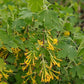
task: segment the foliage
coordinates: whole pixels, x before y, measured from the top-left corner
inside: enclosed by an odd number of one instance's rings
[[[79,23],[79,19],[78,8],[81,3],[79,4],[74,0],[69,0],[68,2],[66,1],[60,0],[54,3],[49,0],[11,0],[0,0],[0,84],[41,84],[45,83],[52,84],[83,84],[84,82],[84,34],[78,24]],[[63,4],[59,5],[61,1]],[[66,2],[65,4],[63,3]]]

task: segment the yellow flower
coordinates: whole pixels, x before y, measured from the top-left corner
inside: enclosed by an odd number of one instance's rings
[[[41,54],[39,54],[39,57],[41,57]]]
[[[56,73],[60,74],[60,71],[59,71]]]
[[[41,82],[44,82],[43,75],[42,73]]]
[[[59,61],[62,61],[62,59],[55,58],[57,57],[55,55],[54,57],[55,59]]]
[[[25,84],[27,82],[25,81],[24,80],[22,84]]]
[[[50,82],[51,77],[47,71],[45,69],[45,82]]]
[[[10,73],[14,72],[10,69],[11,70],[3,70],[6,72]]]
[[[64,34],[64,36],[69,36],[70,34],[70,32],[69,31],[65,31]]]
[[[38,39],[38,44],[42,46],[43,46],[43,41],[39,40]]]
[[[32,83],[35,84],[37,84],[34,77],[32,79]]]
[[[29,54],[27,52],[23,54],[25,55],[25,56]]]
[[[53,64],[58,66],[59,67],[60,67],[60,63],[59,63],[54,60],[53,59]]]
[[[56,76],[56,79],[59,80],[59,76]]]
[[[33,58],[33,66],[35,66],[35,63]]]
[[[57,66],[60,67],[60,63],[57,63]]]
[[[39,50],[38,46],[36,49]]]
[[[8,79],[9,75],[8,75],[4,73],[3,74],[6,79]]]
[[[19,51],[22,51],[18,48],[12,48],[10,49],[14,52],[12,53],[19,53]]]
[[[57,39],[53,39],[53,44],[57,44],[58,42],[58,40]]]
[[[38,59],[35,55],[34,59],[35,57],[35,60],[39,60]]]
[[[54,48],[52,44],[51,44],[49,40],[47,40],[49,45],[48,46],[47,48],[50,50],[54,50]]]
[[[27,67],[28,66],[24,67],[26,66],[22,67],[23,72]]]
[[[60,71],[51,70],[55,73],[61,74],[60,73]]]
[[[51,71],[49,71],[50,76],[53,81],[54,78]]]
[[[53,68],[52,67],[52,62],[50,62],[50,66],[49,69]]]

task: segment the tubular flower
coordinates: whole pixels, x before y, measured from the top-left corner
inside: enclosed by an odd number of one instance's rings
[[[51,77],[45,69],[45,80],[44,78],[45,82],[50,82]]]
[[[27,82],[25,81],[24,80],[22,84],[25,84]]]
[[[60,63],[59,63],[54,60],[53,59],[53,64],[58,66],[59,67],[60,67]]]
[[[9,75],[4,73],[5,72],[2,73],[5,78],[8,79]]]
[[[50,33],[51,30],[48,30],[48,34],[51,35],[51,31]]]
[[[13,73],[14,72],[10,69],[11,70],[4,70],[4,71],[9,73]]]
[[[47,64],[46,67],[42,70],[40,71],[39,76],[41,76],[41,82],[46,82],[44,83],[50,82],[51,78],[53,81],[54,77],[58,80],[59,80],[59,76],[54,75],[56,74],[60,74],[60,71],[56,71],[52,69],[49,69],[49,66]]]
[[[35,80],[35,77],[32,77],[34,78],[30,78],[32,79],[32,83],[35,84],[37,84]]]
[[[56,56],[53,56],[51,55],[51,62],[55,65],[57,65],[58,67],[60,67],[60,63],[59,62],[56,62],[56,60],[60,60],[56,58]],[[51,54],[51,53],[50,54]],[[55,60],[56,59],[56,60]]]
[[[57,57],[55,55],[54,57],[55,59],[59,61],[62,61],[62,59],[55,58]]]
[[[38,39],[38,44],[42,46],[43,46],[43,41],[39,40]]]
[[[49,69],[53,68],[52,67],[52,62],[50,62],[50,66]]]
[[[70,34],[70,32],[69,31],[65,31],[64,34],[64,36],[69,36]]]
[[[34,59],[37,60],[38,60],[38,59],[35,54],[34,52]]]
[[[39,58],[40,57],[43,55],[39,54]]]
[[[59,80],[59,76],[56,76],[56,79]]]
[[[51,77],[52,81],[54,79],[53,75],[51,71],[49,71],[49,73]]]
[[[25,64],[27,65],[22,67],[23,72],[29,65],[31,61],[31,59],[27,61],[26,62]]]
[[[51,78],[53,81],[54,77],[58,80],[59,80],[59,76],[56,76],[53,72],[49,70],[49,72],[47,72],[46,68],[44,72],[46,72],[44,73],[46,74],[42,73],[41,78],[41,82],[46,82],[44,83],[50,82]]]
[[[47,48],[50,50],[54,50],[54,48],[52,44],[51,44],[49,40],[47,40],[49,45],[48,46]]]
[[[53,44],[57,44],[58,42],[58,40],[57,39],[53,39]]]
[[[43,74],[42,73],[41,82],[44,82]]]

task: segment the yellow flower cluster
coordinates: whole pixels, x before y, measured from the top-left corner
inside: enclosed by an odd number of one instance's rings
[[[51,54],[51,64],[56,65],[59,67],[60,67],[60,63],[55,60],[62,61],[61,59],[57,59],[56,56],[52,56]]]
[[[12,48],[10,49],[14,52],[12,53],[16,53],[16,54],[20,52],[18,51],[22,51],[18,48]]]
[[[50,82],[50,80],[53,80],[55,77],[57,80],[59,80],[59,76],[56,76],[56,74],[59,74],[60,75],[60,71],[55,71],[55,70],[53,70],[53,67],[52,67],[55,62],[55,65],[57,65],[58,67],[60,67],[60,63],[58,63],[55,61],[55,58],[58,60],[60,60],[60,59],[58,59],[55,57],[54,59],[54,56],[51,57],[51,62],[50,62],[50,66],[49,67],[45,60],[44,60],[44,58],[42,57],[42,62],[41,63],[42,63],[42,69],[40,70],[39,76],[41,76],[41,82],[44,82],[47,83],[47,82]],[[43,55],[42,55],[43,56]],[[53,62],[54,61],[54,62]]]
[[[35,66],[35,60],[39,60],[38,59],[35,54],[36,53],[33,53],[30,51],[23,54],[26,56],[26,60],[25,58],[24,63],[20,63],[20,65],[24,65],[24,64],[26,65],[22,67],[23,72],[26,68],[27,70],[27,67],[32,64],[34,66]],[[30,64],[30,63],[31,63],[31,64]]]
[[[23,77],[23,79],[28,76],[32,74],[33,72],[32,73],[32,68],[30,64],[29,67],[28,71],[25,76],[21,76],[22,79]]]
[[[7,49],[5,47],[1,47],[3,48],[0,48],[1,52],[0,53],[0,57],[5,58],[7,57],[8,53]]]
[[[42,72],[41,82],[50,82],[51,77],[53,80],[53,76],[51,76],[45,69],[45,76]]]
[[[3,70],[0,74],[0,82],[1,80],[3,77],[4,76],[7,80],[9,76],[7,73],[4,73]]]
[[[38,44],[42,46],[43,46],[43,41],[39,40],[38,39]]]
[[[54,77],[58,80],[59,80],[59,76],[56,76],[55,73],[60,74],[60,72],[58,71],[51,70],[53,71],[51,71],[47,69],[49,67],[47,66],[46,65],[47,68],[43,71],[45,72],[40,71],[40,74],[42,74],[41,77],[41,82],[46,82],[44,83],[50,82],[51,78],[53,81]],[[39,74],[39,76],[40,76],[40,75]]]
[[[11,48],[12,51],[16,58],[15,61],[14,65],[17,66],[17,60],[19,59],[18,55],[19,57],[19,52],[22,51],[18,48]]]
[[[70,34],[70,32],[69,31],[65,31],[64,34],[64,36],[69,36]]]

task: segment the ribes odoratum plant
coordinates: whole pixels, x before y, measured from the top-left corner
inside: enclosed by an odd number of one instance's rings
[[[0,84],[50,84],[83,84],[84,82],[84,35],[81,29],[78,25],[79,16],[77,11],[79,6],[78,3],[73,1],[74,0],[69,0],[66,4],[66,5],[59,4],[59,2],[51,3],[50,3],[46,0],[0,0]]]

